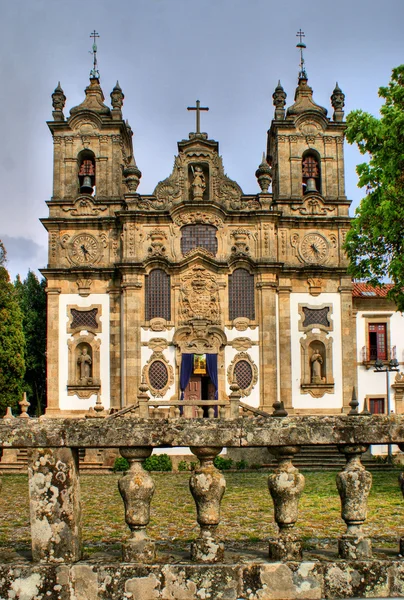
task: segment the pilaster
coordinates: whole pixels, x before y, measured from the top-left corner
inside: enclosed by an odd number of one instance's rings
[[[343,394],[343,412],[347,413],[350,409],[349,403],[352,395],[352,388],[357,385],[356,350],[355,319],[353,313],[352,288],[352,282],[349,276],[341,277],[341,283],[339,290],[341,297],[341,336],[342,358],[342,372]]]
[[[47,323],[47,405],[46,414],[49,416],[59,411],[59,297],[61,292],[60,288],[52,287],[46,287],[47,301],[47,312],[48,316]]]
[[[144,310],[144,304],[143,300],[144,292],[142,283],[138,274],[131,274],[123,275],[122,288],[123,292],[123,305],[121,317],[124,323],[124,341],[123,345],[124,355],[123,359],[124,371],[124,406],[135,404],[139,386],[141,382],[141,343],[140,326],[143,318]]]
[[[280,279],[278,290],[278,315],[279,329],[278,333],[279,337],[279,358],[280,380],[280,399],[283,403],[286,410],[292,409],[292,397],[291,350],[291,330],[290,307],[290,295],[292,288],[290,279]]]
[[[259,332],[260,348],[260,408],[266,411],[272,410],[272,405],[276,398],[277,394],[277,379],[276,375],[277,365],[276,321],[277,317],[276,312],[276,275],[271,273],[261,275],[257,284],[258,292],[258,305],[260,313],[260,322],[261,324]]]

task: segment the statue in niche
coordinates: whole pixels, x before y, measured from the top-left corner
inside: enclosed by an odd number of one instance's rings
[[[92,371],[92,359],[88,351],[87,346],[83,346],[80,352],[78,357],[77,362],[79,366],[79,380],[80,384],[84,384],[84,385],[92,383],[91,373]]]
[[[318,350],[314,350],[310,360],[311,364],[311,383],[317,384],[320,383],[324,383],[325,379],[322,376],[322,370],[323,358]]]
[[[205,191],[206,187],[206,183],[204,174],[202,168],[199,166],[191,167],[193,176],[193,180],[191,185],[193,196],[193,198],[197,200],[201,200]]]

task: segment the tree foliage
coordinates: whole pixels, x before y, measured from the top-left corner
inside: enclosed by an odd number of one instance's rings
[[[23,328],[26,345],[26,370],[24,380],[28,399],[31,404],[30,413],[43,414],[46,406],[46,298],[45,289],[46,283],[43,278],[40,282],[34,273],[29,271],[26,278],[22,283],[18,275],[14,285],[23,317]]]
[[[380,111],[381,115],[379,119],[361,110],[352,111],[347,118],[347,130],[346,135],[348,142],[357,144],[361,153],[368,155],[369,161],[358,165],[359,187],[365,188],[366,194],[356,212],[351,229],[347,236],[345,248],[351,261],[351,272],[355,277],[367,280],[374,285],[381,285],[387,276],[393,284],[390,295],[396,302],[399,310],[404,311],[404,254],[403,250],[404,238],[404,64],[392,70],[391,80],[388,86],[379,88],[379,94],[385,101]]]
[[[22,324],[22,314],[17,300],[15,288],[10,282],[9,274],[5,266],[5,251],[3,245],[0,241],[0,252],[4,258],[0,262],[0,415],[4,415],[8,405],[17,412],[19,402],[22,398],[24,381],[25,365],[24,357],[25,343]]]

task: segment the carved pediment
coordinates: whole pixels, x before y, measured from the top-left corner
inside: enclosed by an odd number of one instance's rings
[[[107,206],[105,205],[96,204],[91,197],[87,196],[81,196],[75,201],[73,206],[64,206],[63,209],[64,212],[70,212],[70,216],[98,216],[102,212],[107,211]]]
[[[173,337],[173,343],[180,348],[181,353],[206,354],[217,354],[221,348],[227,344],[227,339],[225,333],[217,326],[210,325],[205,321],[178,328]]]
[[[298,212],[302,215],[319,215],[324,216],[335,212],[335,207],[327,206],[324,202],[319,194],[315,192],[315,194],[306,195],[303,203],[297,206],[292,206],[292,211]]]

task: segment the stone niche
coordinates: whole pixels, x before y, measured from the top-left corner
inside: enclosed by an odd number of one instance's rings
[[[100,347],[101,341],[97,338],[97,334],[101,332],[101,323],[99,318],[101,311],[101,305],[94,305],[85,308],[71,305],[67,307],[68,324],[67,331],[72,335],[68,341],[68,381],[67,385],[68,395],[76,395],[80,398],[86,399],[99,392],[101,387],[100,376]]]
[[[334,389],[333,366],[333,358],[332,354],[333,344],[333,339],[329,336],[329,332],[333,330],[332,309],[332,305],[326,304],[318,306],[313,306],[306,304],[299,304],[299,312],[300,316],[299,327],[299,331],[304,332],[304,336],[300,338],[301,358],[301,393],[305,394],[307,393],[316,398],[322,397],[327,393],[333,393]]]

